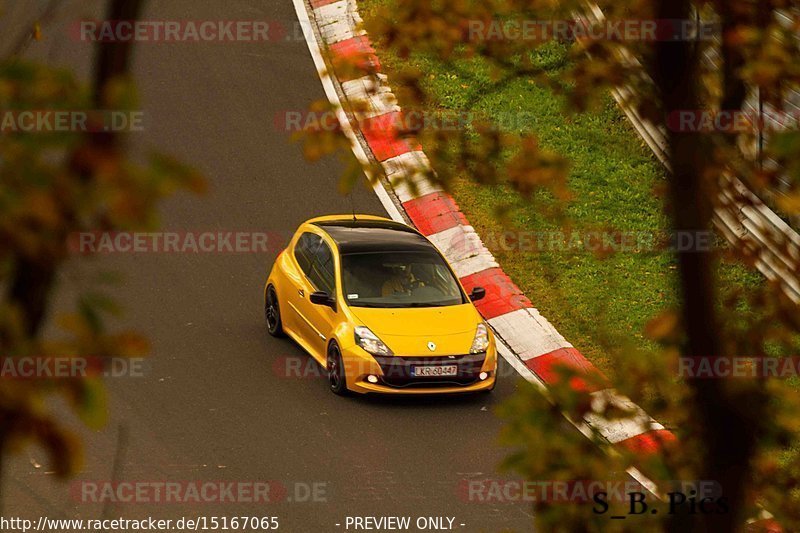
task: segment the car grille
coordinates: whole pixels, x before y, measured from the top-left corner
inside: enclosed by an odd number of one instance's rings
[[[486,353],[450,356],[422,357],[387,356],[373,356],[383,371],[381,380],[384,385],[401,388],[408,387],[431,388],[453,386],[468,386],[478,381]],[[430,366],[453,365],[458,365],[457,374],[453,376],[420,377],[411,375],[411,366]]]

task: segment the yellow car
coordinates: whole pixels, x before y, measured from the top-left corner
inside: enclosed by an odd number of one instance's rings
[[[286,248],[278,256],[266,282],[264,293],[267,328],[272,336],[290,336],[327,370],[330,388],[336,394],[363,393],[422,394],[491,391],[496,382],[497,356],[493,334],[472,303],[485,295],[484,288],[476,288],[468,296],[444,257],[427,238],[408,226],[385,218],[366,215],[342,215],[314,218],[301,225]]]

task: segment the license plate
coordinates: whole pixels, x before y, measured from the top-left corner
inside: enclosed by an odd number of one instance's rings
[[[458,365],[441,365],[439,366],[412,366],[411,373],[413,377],[426,377],[449,376],[453,376],[457,375]]]

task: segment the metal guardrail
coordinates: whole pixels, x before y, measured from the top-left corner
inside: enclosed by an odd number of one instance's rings
[[[784,293],[796,303],[800,304],[800,282],[797,277],[800,270],[800,235],[766,205],[735,176],[727,173],[721,177],[722,192],[719,199],[720,207],[714,212],[713,224],[732,246],[751,251],[756,258],[755,265],[762,274],[770,280],[779,284]],[[635,93],[631,87],[619,87],[612,90],[612,95],[642,138],[661,162],[670,170],[667,155],[667,134],[665,129],[654,124],[640,115],[633,104]],[[601,9],[596,4],[588,4],[588,19],[595,23],[601,22],[605,17]],[[638,63],[636,58],[626,53],[622,60]],[[782,245],[778,248],[775,243]]]

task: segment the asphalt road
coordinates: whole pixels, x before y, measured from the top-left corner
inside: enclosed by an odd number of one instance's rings
[[[56,308],[66,308],[76,287],[99,269],[121,271],[125,283],[112,292],[127,310],[122,324],[145,332],[154,344],[145,377],[108,379],[110,422],[102,432],[80,430],[86,446],[85,465],[77,480],[165,481],[216,480],[240,481],[277,480],[292,492],[295,483],[316,483],[327,501],[259,504],[115,504],[85,503],[70,493],[71,484],[55,481],[40,450],[27,450],[13,459],[2,483],[4,516],[108,517],[251,516],[278,516],[284,531],[344,531],[345,516],[450,516],[460,531],[528,530],[533,526],[529,508],[522,504],[491,505],[465,501],[457,493],[461,479],[499,477],[495,469],[506,453],[496,442],[502,424],[492,411],[523,382],[513,377],[501,381],[493,395],[406,400],[335,397],[321,378],[287,378],[279,369],[284,361],[306,362],[309,358],[291,341],[268,338],[263,322],[262,285],[276,253],[265,254],[125,254],[73,264],[61,284]],[[134,73],[140,90],[146,131],[130,136],[135,154],[161,149],[197,167],[210,179],[211,192],[204,197],[179,196],[163,205],[162,220],[166,229],[288,232],[313,215],[351,211],[386,214],[372,191],[360,186],[350,198],[336,192],[343,165],[334,158],[311,164],[275,125],[274,115],[286,110],[301,110],[324,95],[305,42],[290,40],[255,44],[142,44],[137,47]],[[267,19],[290,23],[296,19],[290,0],[150,0],[144,19]],[[84,78],[88,73],[93,47],[70,39],[68,26],[82,16],[102,17],[102,2],[65,2],[45,32],[45,40],[29,47],[26,56],[76,70]]]

